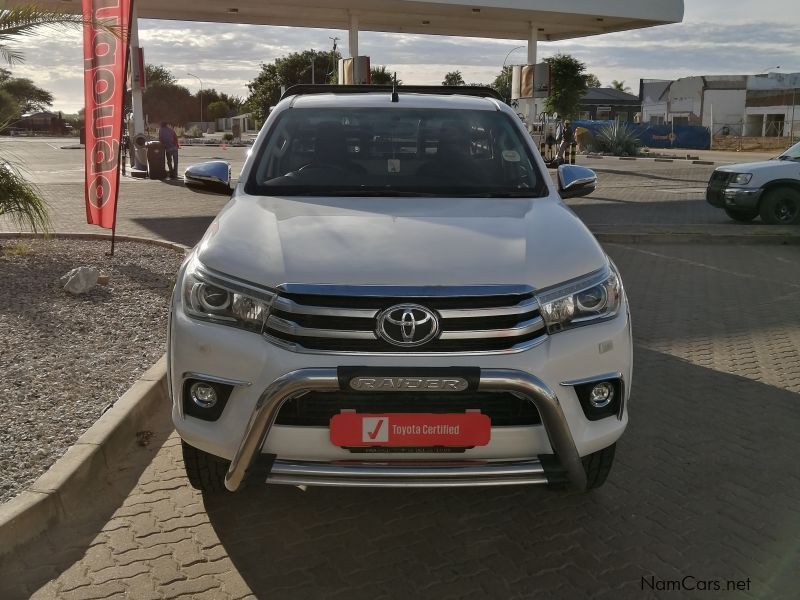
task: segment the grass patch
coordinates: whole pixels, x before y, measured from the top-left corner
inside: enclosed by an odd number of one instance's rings
[[[23,242],[17,242],[10,244],[4,244],[0,243],[0,255],[9,256],[26,256],[33,253],[33,249],[27,244]]]

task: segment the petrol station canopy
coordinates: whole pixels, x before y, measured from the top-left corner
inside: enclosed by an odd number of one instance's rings
[[[138,18],[273,25],[353,30],[354,19],[360,31],[425,34],[525,40],[530,39],[532,28],[539,42],[554,41],[680,22],[683,16],[684,0],[285,0],[277,2],[269,0],[134,0]],[[80,11],[81,0],[48,0],[36,4],[64,10]]]

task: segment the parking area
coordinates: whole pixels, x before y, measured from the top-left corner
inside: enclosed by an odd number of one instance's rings
[[[596,170],[598,177],[598,190],[589,197],[569,200],[569,204],[583,221],[595,232],[644,232],[665,230],[745,234],[749,232],[778,232],[780,228],[765,226],[757,220],[751,224],[734,223],[723,212],[708,205],[704,200],[705,186],[715,166],[711,164],[694,164],[690,161],[657,162],[653,159],[625,160],[579,156],[577,162]],[[197,240],[226,201],[224,197],[189,192],[178,180],[144,180],[128,176],[121,179],[117,233],[161,238],[192,245]],[[75,139],[9,138],[2,143],[10,148],[9,154],[16,162],[25,166],[27,176],[40,188],[50,205],[54,229],[61,231],[98,233],[101,229],[86,224],[83,196],[83,149],[73,148]],[[180,150],[180,171],[190,164],[217,159],[230,160],[234,177],[239,173],[246,157],[247,148],[220,146],[186,146]],[[716,160],[756,160],[763,156],[740,157],[734,153],[710,153],[709,158]],[[0,231],[14,229],[13,224],[0,218]],[[797,232],[798,227],[790,227],[787,231]]]
[[[629,244],[606,244],[606,250],[620,268],[631,301],[635,348],[629,429],[619,443],[615,465],[607,485],[587,495],[532,488],[420,490],[300,489],[252,484],[237,495],[203,496],[190,488],[184,476],[179,441],[169,425],[166,405],[153,419],[151,435],[87,501],[86,517],[60,525],[0,565],[0,598],[342,598],[477,598],[796,598],[800,568],[800,478],[795,459],[800,438],[800,245],[736,244]],[[733,223],[706,205],[701,191],[713,165],[581,159],[581,163],[597,169],[601,183],[596,194],[570,203],[588,225],[632,230],[654,224],[692,227],[699,224],[742,232],[767,227]],[[193,243],[226,199],[194,194],[170,182],[124,180],[118,232]],[[48,197],[58,230],[99,232],[83,224],[81,151],[38,148],[42,142],[26,140],[15,147],[18,157],[72,153],[62,179],[45,168],[30,173]],[[181,151],[182,164],[223,157],[242,162],[245,149],[188,148]]]

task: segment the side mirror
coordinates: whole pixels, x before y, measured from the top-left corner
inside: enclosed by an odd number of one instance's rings
[[[219,194],[230,195],[232,191],[230,186],[231,178],[231,168],[229,163],[225,161],[217,160],[202,163],[188,167],[185,171],[184,176],[184,182],[187,188],[197,192],[213,194]]]
[[[584,196],[592,193],[596,188],[597,180],[597,176],[595,172],[585,167],[573,165],[562,165],[558,167],[558,173],[559,193],[562,199]]]

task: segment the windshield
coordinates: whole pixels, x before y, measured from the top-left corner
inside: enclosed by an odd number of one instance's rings
[[[245,189],[250,195],[274,195],[477,196],[498,197],[547,195],[547,188],[522,135],[509,115],[498,111],[472,110],[401,109],[396,105],[385,108],[294,108],[284,111],[273,125],[257,156]]]
[[[778,157],[779,159],[786,160],[800,160],[800,143],[797,143],[789,148]]]

